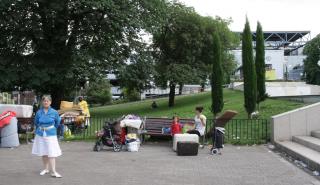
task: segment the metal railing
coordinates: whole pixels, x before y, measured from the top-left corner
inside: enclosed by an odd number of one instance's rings
[[[96,131],[100,131],[102,129],[106,122],[113,122],[117,120],[116,118],[95,117],[88,117],[84,119],[86,120],[80,121],[76,121],[75,118],[64,118],[64,125],[66,125],[71,131],[72,135],[72,139],[92,139],[96,137]]]
[[[225,133],[225,142],[235,144],[259,144],[266,143],[270,141],[270,124],[269,120],[263,119],[231,119],[226,123],[225,128],[226,132]],[[117,120],[116,118],[95,117],[91,117],[81,124],[76,124],[74,123],[70,124],[66,124],[71,130],[74,138],[79,139],[91,139],[95,138],[95,132],[101,130],[105,124],[105,122],[113,122]],[[206,126],[207,133],[205,139],[207,143],[211,143],[211,131],[217,121],[218,120],[208,119]]]
[[[270,141],[270,124],[269,120],[263,119],[232,119],[228,121],[224,127],[226,129],[224,140],[225,138],[225,142],[235,144],[259,144],[266,143]],[[208,120],[207,123],[207,127],[206,129],[208,134],[209,136],[212,129],[217,121],[218,120]]]

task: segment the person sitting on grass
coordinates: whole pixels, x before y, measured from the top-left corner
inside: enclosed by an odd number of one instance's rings
[[[158,106],[156,102],[157,101],[153,101],[151,105],[152,109],[154,109],[158,108]]]

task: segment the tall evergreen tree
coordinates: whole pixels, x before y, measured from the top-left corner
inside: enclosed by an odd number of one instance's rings
[[[305,79],[308,84],[320,85],[320,67],[318,63],[318,62],[320,59],[320,34],[318,34],[318,35],[308,42],[305,46],[303,50],[303,54],[307,56],[304,60],[304,67]]]
[[[214,117],[219,113],[222,111],[224,105],[223,100],[223,87],[222,89],[223,81],[223,73],[221,63],[221,43],[218,34],[215,32],[213,36],[213,61],[212,65],[211,84],[211,88],[212,86],[211,92],[212,100],[212,104],[211,108],[214,115]]]
[[[257,98],[258,110],[259,108],[259,103],[263,101],[267,98],[265,84],[265,51],[264,40],[264,36],[260,22],[258,22],[256,33],[256,48],[255,65],[256,69],[257,85]]]
[[[254,61],[253,57],[252,36],[248,19],[246,17],[246,21],[244,30],[242,36],[242,61],[243,69],[244,91],[244,105],[246,110],[248,114],[248,118],[250,118],[251,113],[255,111],[256,108],[257,92],[256,74]]]

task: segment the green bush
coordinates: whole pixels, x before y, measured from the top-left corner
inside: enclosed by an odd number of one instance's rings
[[[112,94],[111,96],[110,84],[108,80],[102,79],[95,82],[90,83],[87,92],[88,100],[90,104],[96,104],[105,105],[111,102]]]
[[[125,88],[123,89],[124,97],[126,100],[131,102],[132,101],[137,101],[141,100],[141,96],[139,92],[135,89],[131,89]]]

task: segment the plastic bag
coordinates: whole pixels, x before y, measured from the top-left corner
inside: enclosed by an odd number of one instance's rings
[[[71,131],[67,126],[63,126],[65,127],[64,130],[64,138],[69,139],[67,138],[72,138],[73,136]]]
[[[189,124],[185,124],[182,129],[182,133],[186,133],[190,130],[194,129],[194,125]]]
[[[140,141],[136,140],[138,141],[134,141],[126,144],[127,148],[128,151],[131,152],[138,152],[140,147]]]

